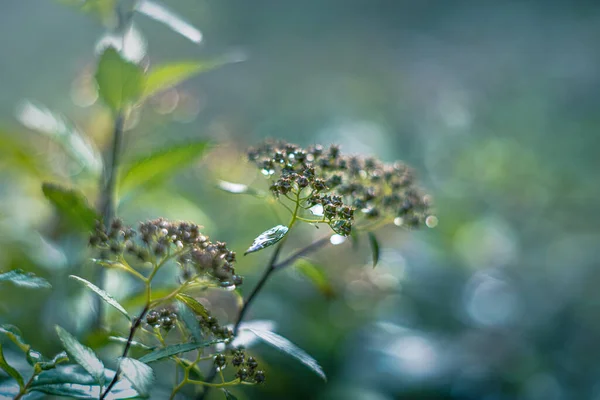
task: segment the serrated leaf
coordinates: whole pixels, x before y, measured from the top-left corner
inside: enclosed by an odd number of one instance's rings
[[[320,267],[305,259],[300,259],[296,261],[296,267],[298,271],[312,282],[316,287],[323,295],[325,297],[329,299],[335,297],[335,291],[330,283],[328,278],[323,271],[323,268]]]
[[[187,329],[191,334],[195,342],[200,343],[203,338],[202,331],[199,322],[196,317],[196,315],[187,304],[181,301],[178,304],[178,313],[179,317],[184,323]]]
[[[124,59],[115,48],[107,47],[100,57],[95,77],[98,87],[98,92],[100,97],[113,111],[117,112],[122,111],[124,107],[138,100],[144,88],[144,74],[142,68]]]
[[[252,332],[265,342],[295,358],[308,367],[325,381],[327,380],[325,373],[317,362],[311,356],[287,339],[273,332],[258,330],[250,328],[249,330]]]
[[[104,386],[104,365],[97,357],[93,350],[83,345],[73,336],[69,332],[57,325],[55,328],[64,348],[71,359],[80,365],[91,375],[96,379],[100,386]]]
[[[142,0],[137,3],[136,10],[137,11],[157,21],[162,23],[171,29],[195,43],[199,43],[202,39],[202,35],[199,30],[162,4],[156,1]]]
[[[121,191],[126,192],[150,182],[157,182],[165,179],[178,170],[183,168],[195,161],[207,151],[210,147],[208,141],[201,141],[176,146],[156,152],[134,162],[129,167],[125,169],[121,177],[119,186]]]
[[[208,318],[210,315],[207,309],[197,300],[191,296],[181,293],[177,295],[176,294],[176,298],[186,304],[195,314],[204,318]]]
[[[140,358],[139,361],[147,364],[153,362],[157,361],[179,354],[187,352],[201,348],[207,347],[217,343],[221,343],[223,340],[214,340],[205,342],[201,343],[187,343],[172,345],[166,347],[161,349],[156,350]]]
[[[280,241],[287,233],[289,229],[287,226],[282,225],[278,225],[264,232],[256,238],[255,238],[253,243],[244,254],[245,255],[261,250],[265,248],[273,245]]]
[[[95,210],[89,205],[84,195],[80,192],[74,189],[69,189],[60,185],[52,183],[43,183],[42,188],[45,197],[50,201],[61,216],[74,226],[85,231],[92,230],[99,217]]]
[[[154,67],[148,72],[144,91],[142,97],[143,100],[172,87],[196,75],[219,67],[227,63],[227,60],[213,60],[211,61],[185,61],[175,62]]]
[[[84,399],[98,399],[103,388],[97,383],[96,379],[87,373],[83,368],[78,365],[69,365],[67,366],[60,366],[49,371],[44,371],[34,380],[30,386],[30,390],[45,393],[49,395],[70,397]],[[133,387],[129,381],[121,378],[111,390],[107,399],[132,399],[141,397]],[[104,381],[110,381],[114,376],[115,372],[107,369],[104,374]]]
[[[1,343],[0,344],[0,369],[4,370],[7,374],[17,381],[18,384],[20,388],[24,388],[24,381],[21,375],[16,369],[9,365],[4,356]]]
[[[226,192],[233,194],[245,194],[260,197],[264,197],[265,194],[255,189],[243,184],[229,182],[221,180],[218,180],[217,185],[218,188]]]
[[[155,347],[151,347],[144,344],[140,342],[135,341],[131,341],[130,344],[131,347],[135,347],[144,350],[150,350],[150,351],[155,349]],[[113,336],[109,336],[108,339],[110,341],[119,343],[126,344],[128,343],[128,339],[123,337]]]
[[[148,395],[150,389],[155,379],[155,377],[153,369],[144,363],[132,358],[121,358],[120,368],[123,374],[131,383],[140,395],[144,396]]]
[[[105,302],[113,307],[131,321],[131,318],[127,312],[119,302],[114,299],[111,295],[106,292],[90,282],[82,278],[75,275],[70,275],[69,278],[73,279],[81,283],[89,289],[91,290],[101,297]]]
[[[224,391],[225,399],[228,400],[237,400],[237,397],[232,394],[227,390],[226,389],[222,389],[223,393]]]
[[[368,236],[371,249],[373,265],[373,269],[376,266],[379,260],[380,254],[380,250],[379,243],[374,233],[370,232],[368,232]]]
[[[30,272],[26,272],[20,269],[16,269],[4,273],[0,273],[0,282],[10,282],[16,285],[21,287],[32,288],[36,289],[39,288],[51,288],[52,286],[48,281]]]

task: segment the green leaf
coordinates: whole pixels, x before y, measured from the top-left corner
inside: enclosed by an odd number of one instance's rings
[[[267,343],[291,356],[295,358],[308,367],[325,381],[327,380],[326,376],[322,369],[319,365],[316,360],[315,360],[303,350],[298,347],[287,339],[273,332],[247,328],[261,339]]]
[[[378,241],[374,233],[370,232],[368,232],[368,236],[372,254],[373,266],[374,269],[379,260],[380,254],[380,250]]]
[[[57,325],[55,328],[62,343],[70,358],[81,366],[100,383],[100,387],[104,385],[104,365],[97,357],[93,350],[83,345],[72,335],[61,327]]]
[[[121,358],[120,367],[123,374],[131,383],[133,387],[137,390],[140,395],[144,396],[148,395],[155,378],[153,369],[144,363],[132,358]]]
[[[0,383],[0,399],[12,399],[16,397],[20,391],[21,388],[17,382],[12,380],[5,380]],[[29,397],[26,398],[29,400]]]
[[[227,63],[227,60],[215,60],[211,61],[187,61],[177,62],[156,66],[149,71],[146,79],[146,83],[142,98],[143,99],[150,97],[158,93],[174,86],[200,73],[214,69]]]
[[[57,0],[63,4],[75,8],[84,13],[89,14],[97,18],[104,23],[108,25],[112,20],[112,24],[117,17],[115,14],[117,0]]]
[[[227,390],[226,389],[222,389],[223,393],[224,391],[225,399],[228,400],[237,400],[237,397],[232,394]]]
[[[57,184],[49,183],[43,183],[42,188],[44,195],[54,206],[58,212],[63,218],[76,227],[86,231],[93,229],[95,222],[100,218],[94,209],[90,207],[84,195],[80,192],[76,190],[66,188]]]
[[[59,366],[55,369],[43,372],[34,380],[30,386],[30,390],[45,393],[49,395],[71,397],[83,399],[98,399],[101,393],[102,389],[95,378],[88,374],[83,368],[78,365],[70,365],[66,366]],[[127,399],[140,398],[140,396],[127,379],[120,379],[111,390],[107,399]],[[106,369],[104,375],[104,381],[110,381],[114,376],[114,371]]]
[[[186,304],[195,314],[204,318],[208,318],[210,315],[207,309],[196,299],[189,295],[180,293],[180,294],[176,295],[176,298]]]
[[[246,194],[258,197],[264,197],[265,195],[264,193],[248,186],[243,184],[235,183],[219,180],[217,183],[217,187],[222,190],[229,193],[234,194]]]
[[[163,180],[167,178],[178,170],[183,168],[195,161],[207,151],[210,147],[208,141],[201,141],[176,146],[163,150],[159,151],[132,163],[129,167],[125,169],[121,177],[119,186],[121,191],[126,192],[150,182],[155,182]]]
[[[352,242],[352,249],[356,251],[358,249],[360,242],[360,240],[358,232],[356,230],[352,230],[350,234]]]
[[[140,342],[135,341],[131,341],[130,344],[131,347],[136,347],[143,350],[154,350],[155,348],[156,347],[151,347],[144,344]],[[110,341],[119,343],[126,344],[128,343],[128,339],[123,337],[113,336],[109,336],[108,339]]]
[[[35,289],[40,288],[52,288],[51,284],[46,280],[37,276],[30,272],[26,272],[20,269],[16,269],[11,271],[3,273],[0,273],[0,282],[10,282],[18,286]]]
[[[127,312],[122,305],[117,302],[113,297],[103,290],[96,286],[90,282],[84,279],[74,275],[70,275],[69,277],[81,283],[88,288],[100,296],[105,302],[113,307],[131,321],[131,318]]]
[[[187,343],[171,345],[161,349],[156,350],[140,358],[139,361],[147,364],[153,362],[179,354],[191,351],[197,349],[210,346],[217,343],[221,343],[223,340],[213,340],[208,342],[198,343]]]
[[[137,101],[142,93],[144,86],[144,73],[141,67],[126,60],[122,57],[116,49],[108,46],[102,54],[99,61],[97,71],[95,76],[98,87],[99,96],[110,108],[116,112],[120,112],[128,105]]]
[[[244,254],[245,255],[261,250],[265,248],[273,245],[280,241],[287,233],[289,229],[287,226],[282,225],[278,225],[264,232],[256,238],[255,238],[253,243]]]
[[[187,307],[186,303],[180,301],[178,304],[178,314],[181,319],[184,323],[187,329],[191,334],[195,342],[201,342],[203,338],[202,331],[199,322],[196,317],[195,313],[191,311],[191,307]]]
[[[21,331],[15,326],[7,324],[3,324],[5,325],[0,325],[0,334],[3,334],[9,338],[14,344],[18,346],[20,350],[27,354],[32,347],[23,340]]]
[[[296,261],[295,265],[298,271],[312,282],[323,295],[325,297],[329,299],[333,298],[335,296],[335,292],[327,277],[324,272],[322,268],[305,259],[300,259]]]
[[[49,370],[54,368],[59,364],[65,362],[69,360],[68,356],[66,352],[61,352],[54,356],[52,360],[48,361],[42,361],[38,363],[41,369],[45,371],[45,370]]]
[[[22,377],[18,371],[11,366],[9,365],[4,356],[1,343],[0,344],[0,368],[5,371],[8,375],[15,379],[19,385],[20,389],[24,387],[24,381]]]
[[[150,18],[162,23],[175,32],[185,37],[195,43],[199,43],[202,39],[202,35],[200,31],[181,17],[157,1],[144,0],[136,3],[136,11],[149,17]]]

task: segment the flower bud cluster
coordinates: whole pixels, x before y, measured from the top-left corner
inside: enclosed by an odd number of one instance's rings
[[[348,235],[357,219],[376,220],[383,218],[395,219],[396,224],[411,227],[417,227],[424,223],[430,211],[430,199],[416,186],[413,172],[405,164],[398,162],[387,164],[371,157],[349,156],[341,154],[339,146],[333,145],[326,149],[319,145],[311,146],[305,149],[293,144],[267,141],[255,148],[248,149],[248,157],[272,183],[269,190],[277,197],[303,193],[307,207],[321,206],[324,219],[337,234]]]
[[[214,359],[214,363],[217,368],[223,368],[230,362],[233,367],[237,368],[236,377],[242,381],[255,383],[259,384],[265,382],[265,375],[264,371],[258,369],[258,363],[254,357],[248,356],[243,348],[239,348],[235,349],[232,349],[229,356],[222,354],[217,354]]]
[[[233,339],[233,332],[230,328],[221,326],[216,318],[210,315],[206,317],[199,317],[199,323],[201,327],[205,334],[212,335],[215,339],[229,340]]]
[[[235,273],[234,265],[236,258],[236,253],[228,249],[224,242],[211,242],[208,236],[202,234],[198,225],[186,222],[171,222],[161,218],[141,223],[137,230],[123,225],[121,220],[115,219],[107,229],[102,223],[97,223],[96,227],[89,240],[91,246],[111,253],[116,256],[122,256],[127,255],[135,257],[143,262],[158,262],[174,255],[182,270],[182,276],[184,280],[193,279],[197,277],[205,277],[215,280],[223,287],[240,286],[243,281],[242,277]]]
[[[167,308],[164,308],[160,310],[151,310],[147,313],[146,318],[146,323],[152,327],[157,328],[161,328],[167,331],[171,330],[176,324],[178,316],[175,312]]]

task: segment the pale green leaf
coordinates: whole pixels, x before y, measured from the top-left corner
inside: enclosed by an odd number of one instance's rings
[[[26,272],[20,269],[17,269],[3,273],[0,273],[0,282],[10,282],[17,286],[36,289],[39,288],[52,288],[51,284],[45,279],[41,278],[30,272]]]
[[[42,188],[44,195],[53,205],[59,214],[72,225],[85,231],[92,230],[99,217],[95,210],[89,206],[87,200],[83,194],[77,190],[73,189],[69,189],[60,185],[52,183],[43,183]]]
[[[21,331],[15,326],[7,324],[3,324],[5,325],[0,325],[0,333],[8,337],[19,349],[25,353],[29,352],[32,347],[23,340]]]
[[[298,271],[312,282],[321,293],[327,298],[331,298],[335,296],[335,292],[328,278],[324,272],[322,267],[320,267],[305,259],[300,259],[296,261],[295,265]]]
[[[91,290],[101,297],[105,302],[113,307],[131,321],[131,318],[127,312],[122,305],[117,302],[111,295],[106,292],[90,282],[80,277],[74,275],[70,275],[69,277],[81,283],[89,289]]]
[[[255,238],[253,243],[244,254],[244,255],[258,251],[275,244],[281,240],[287,233],[289,229],[287,226],[282,225],[278,225],[264,232],[256,238]]]
[[[203,338],[201,327],[196,315],[190,308],[190,307],[183,302],[179,301],[178,304],[178,316],[183,322],[188,331],[190,332],[195,342],[201,342]]]
[[[208,311],[200,302],[191,296],[186,294],[181,293],[176,296],[176,298],[186,304],[195,314],[204,318],[208,318],[210,316]]]
[[[120,364],[120,368],[123,374],[131,383],[133,387],[137,390],[140,395],[144,396],[148,395],[155,378],[153,369],[144,363],[132,358],[121,358]]]
[[[83,345],[72,335],[61,327],[57,325],[55,328],[64,348],[71,359],[80,365],[103,386],[105,377],[104,374],[104,365],[97,357],[93,350]]]
[[[145,0],[137,1],[136,11],[164,24],[165,25],[175,32],[185,37],[195,43],[199,43],[202,39],[202,35],[200,31],[181,17],[169,9],[158,1]]]
[[[171,345],[161,349],[156,350],[140,358],[139,361],[145,363],[149,363],[157,361],[179,354],[187,352],[201,348],[207,347],[217,343],[221,343],[223,340],[213,340],[208,342],[198,343],[187,343]]]
[[[122,111],[128,105],[137,101],[140,97],[144,88],[144,73],[141,67],[126,60],[122,57],[116,49],[108,46],[100,57],[96,74],[96,80],[98,87],[99,96],[113,111],[118,112]]]
[[[19,385],[19,387],[23,388],[24,386],[24,381],[22,377],[18,371],[16,369],[9,365],[4,356],[1,343],[0,344],[0,369],[4,370],[11,377],[16,380]]]

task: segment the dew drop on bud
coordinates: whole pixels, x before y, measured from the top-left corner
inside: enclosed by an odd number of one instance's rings
[[[261,170],[261,173],[266,176],[270,176],[274,174],[275,172],[275,170],[273,169],[268,169],[266,168]]]
[[[402,226],[403,222],[404,222],[402,217],[396,217],[394,220],[394,224],[397,226]]]
[[[431,228],[435,228],[438,224],[439,220],[438,219],[436,216],[431,215],[427,217],[425,221],[427,227]]]

